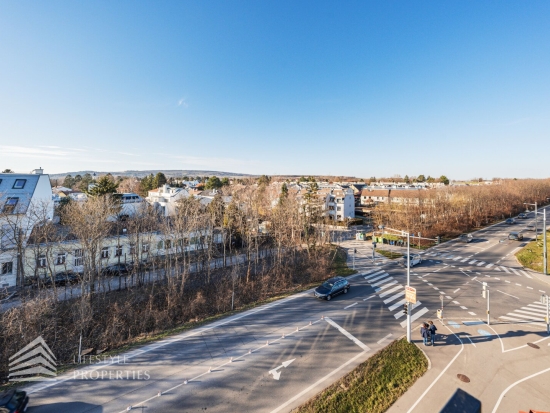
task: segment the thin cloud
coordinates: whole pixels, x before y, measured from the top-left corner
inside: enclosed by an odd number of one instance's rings
[[[185,107],[183,108],[188,108],[188,102],[187,104],[186,99],[185,97],[180,99],[179,98],[177,105],[180,106]]]
[[[0,145],[0,152],[5,155],[10,155],[16,157],[29,157],[34,158],[38,157],[53,158],[63,158],[67,156],[71,155],[71,152],[60,148],[59,149],[39,147],[8,146]]]

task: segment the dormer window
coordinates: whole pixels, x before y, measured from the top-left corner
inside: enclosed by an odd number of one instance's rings
[[[23,189],[27,181],[26,179],[16,179],[12,189]]]
[[[8,197],[6,202],[3,208],[3,213],[13,213],[17,204],[18,204],[19,198],[17,197]]]

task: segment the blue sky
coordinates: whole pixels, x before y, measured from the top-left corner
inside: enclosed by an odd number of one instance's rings
[[[550,127],[550,1],[449,2],[375,1],[340,2],[304,1],[70,1],[0,1],[0,167],[26,171],[41,166],[51,173],[89,169],[114,172],[129,169],[205,169],[257,174],[318,174],[368,176],[418,175],[447,176],[458,179],[477,177],[549,177]]]

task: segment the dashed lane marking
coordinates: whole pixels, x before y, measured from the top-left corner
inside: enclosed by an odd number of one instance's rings
[[[357,302],[354,303],[345,307],[344,309],[347,309],[353,307],[359,303]]]

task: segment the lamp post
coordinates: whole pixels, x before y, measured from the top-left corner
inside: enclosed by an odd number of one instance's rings
[[[525,205],[534,205],[535,209],[535,240],[538,240],[538,226],[537,213],[538,215],[537,206],[537,202],[533,203],[522,203]]]
[[[393,232],[401,236],[407,236],[407,287],[411,286],[410,285],[410,233],[402,230],[398,230],[390,228],[386,228],[380,224],[379,229],[383,230],[385,229]],[[411,310],[409,301],[405,302],[407,317],[407,340],[410,344],[411,340]]]
[[[543,209],[542,216],[543,214],[543,229],[542,233],[543,239],[543,274],[548,276],[547,265],[547,255],[548,255],[547,251],[546,216],[546,209]],[[539,240],[538,239],[538,234],[537,215],[541,213],[537,209],[537,203],[523,203],[526,205],[535,205],[535,241]],[[547,196],[546,201],[550,200]]]

